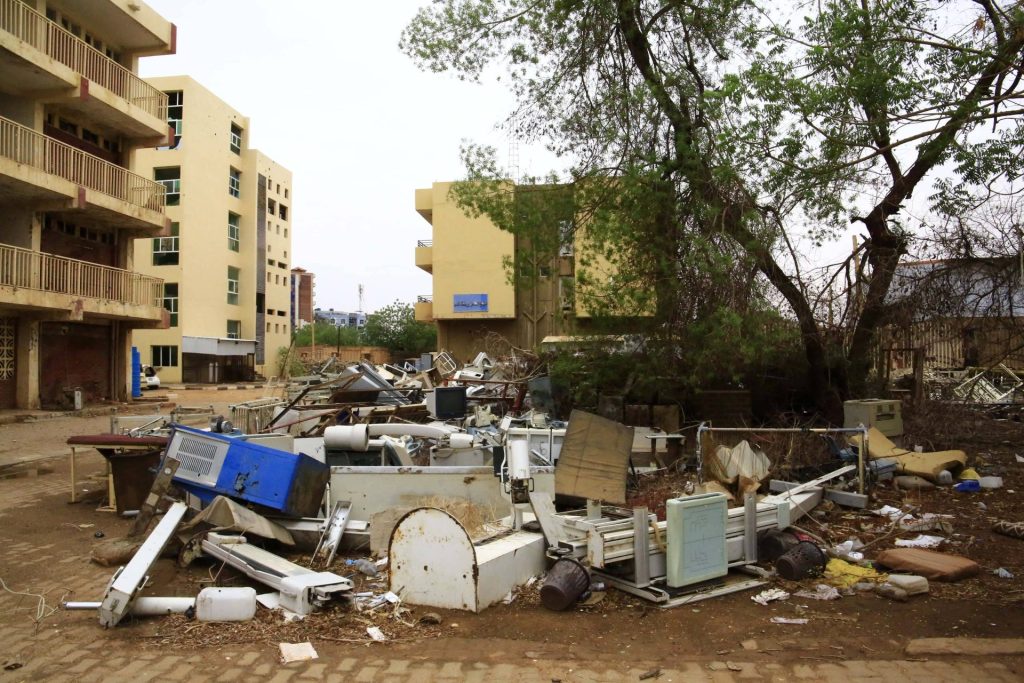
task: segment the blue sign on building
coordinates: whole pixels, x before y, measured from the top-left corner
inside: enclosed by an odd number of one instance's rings
[[[478,294],[454,294],[453,308],[455,313],[468,312],[488,312],[488,294],[484,293]]]

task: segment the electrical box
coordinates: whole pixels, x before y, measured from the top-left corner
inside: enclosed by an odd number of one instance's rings
[[[728,573],[728,560],[726,548],[726,529],[728,512],[726,495],[719,493],[709,493],[667,500],[666,505],[666,578],[668,587],[677,588],[723,576]]]
[[[901,413],[901,404],[900,400],[884,399],[860,399],[844,401],[844,428],[854,428],[862,424],[866,427],[874,427],[880,432],[891,439],[903,436],[903,423]]]
[[[207,504],[220,494],[261,505],[288,515],[303,517],[317,516],[330,473],[328,466],[309,456],[272,448],[221,434],[175,425],[166,450],[166,457],[174,459],[180,463],[174,478],[175,483]]]

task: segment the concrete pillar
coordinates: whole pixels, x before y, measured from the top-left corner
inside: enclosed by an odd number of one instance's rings
[[[125,324],[113,321],[111,332],[111,392],[113,401],[128,402],[131,396],[131,375],[130,371],[131,361],[131,328]]]
[[[40,409],[40,322],[31,318],[19,317],[17,323],[17,343],[15,352],[16,364],[16,406],[21,409]]]

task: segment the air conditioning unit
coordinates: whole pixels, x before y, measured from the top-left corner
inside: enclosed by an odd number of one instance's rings
[[[900,400],[882,399],[861,399],[844,401],[844,427],[854,428],[862,424],[866,427],[874,427],[883,434],[891,439],[903,436],[903,423],[901,415],[901,404]]]

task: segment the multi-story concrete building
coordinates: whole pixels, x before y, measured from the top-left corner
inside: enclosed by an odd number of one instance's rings
[[[415,190],[415,209],[432,227],[432,238],[417,241],[414,264],[432,275],[432,293],[419,296],[415,306],[416,320],[436,322],[439,346],[463,360],[471,360],[483,347],[484,338],[494,332],[518,347],[536,349],[546,337],[592,332],[592,314],[583,306],[575,252],[585,246],[585,236],[577,226],[571,199],[571,189],[563,186],[527,186],[511,188],[519,201],[529,200],[529,192],[560,192],[564,198],[550,214],[552,240],[557,246],[553,251],[534,249],[511,233],[500,229],[485,215],[469,216],[449,197],[452,182],[437,182],[429,188]],[[590,254],[590,277],[610,269],[598,254]],[[629,328],[629,315],[622,317],[624,327]]]
[[[315,274],[302,268],[293,268],[291,272],[291,313],[293,329],[299,329],[314,321],[315,281]]]
[[[163,302],[170,315],[168,330],[141,330],[133,336],[144,362],[159,368],[162,382],[215,382],[251,380],[256,373],[273,376],[279,349],[288,347],[291,334],[290,271],[293,216],[292,173],[249,145],[250,121],[189,76],[150,78],[148,82],[170,99],[169,121],[177,134],[171,146],[136,151],[135,167],[166,188],[170,235],[136,243],[138,269],[163,280]]]
[[[336,311],[333,309],[316,309],[314,314],[316,319],[328,322],[337,327],[341,327],[362,328],[366,326],[367,315],[363,312],[354,312]]]
[[[132,149],[168,143],[167,96],[137,76],[138,58],[175,52],[175,27],[139,0],[0,0],[0,408],[60,407],[74,400],[125,399],[130,391],[130,336],[133,330],[167,324],[160,300],[163,284],[159,278],[135,272],[133,248],[136,237],[156,238],[170,229],[165,210],[165,188],[146,174],[133,173],[129,162]]]

